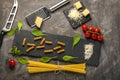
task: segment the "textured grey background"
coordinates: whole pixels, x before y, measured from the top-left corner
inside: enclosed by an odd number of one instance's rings
[[[102,45],[100,61],[100,65],[97,67],[93,67],[87,66],[87,72],[86,76],[79,74],[75,73],[67,72],[60,74],[57,75],[52,72],[48,73],[32,74],[33,75],[28,74],[26,69],[26,65],[22,65],[17,62],[17,64],[15,70],[11,70],[9,69],[6,61],[7,61],[8,57],[10,57],[16,60],[16,62],[18,57],[14,57],[10,55],[8,55],[8,53],[11,48],[13,42],[14,36],[10,37],[9,36],[5,36],[3,44],[1,49],[0,50],[0,80],[120,80],[120,34],[119,35],[120,27],[119,29],[120,23],[120,1],[118,0],[81,0],[84,4],[90,11],[91,13],[92,19],[93,20],[88,23],[90,25],[97,26],[101,27],[102,31],[102,32],[104,35],[104,44]],[[73,1],[74,2],[78,0],[71,0],[71,4],[68,5],[60,9],[53,13],[51,19],[50,19],[43,23],[41,30],[48,33],[58,34],[60,35],[73,36],[75,33],[80,34],[81,38],[84,38],[84,36],[80,27],[78,29],[74,30],[73,30],[68,22],[65,17],[62,11],[72,5]],[[25,16],[32,11],[33,11],[37,9],[42,6],[50,7],[51,6],[60,1],[61,0],[18,0],[19,4],[18,12],[14,23],[13,28],[17,28],[16,24],[18,20],[22,20],[23,22],[23,29],[31,31],[31,28],[26,24],[25,20]],[[5,23],[13,3],[13,0],[0,0],[0,30],[1,30]],[[36,60],[40,60],[38,59],[33,59]],[[30,58],[28,59],[32,59],[34,58]],[[53,62],[51,63],[55,63],[57,62]]]

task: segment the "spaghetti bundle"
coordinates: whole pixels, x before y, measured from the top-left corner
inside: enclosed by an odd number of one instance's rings
[[[36,73],[43,72],[56,71],[62,70],[63,71],[68,71],[75,72],[83,74],[86,74],[86,69],[85,71],[86,67],[86,64],[85,63],[79,64],[75,64],[65,65],[61,65],[57,64],[59,65],[55,64],[52,64],[39,62],[28,60],[28,64],[29,63],[27,68],[29,73]]]

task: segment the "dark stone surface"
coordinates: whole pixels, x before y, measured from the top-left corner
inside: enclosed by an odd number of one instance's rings
[[[10,36],[5,36],[4,41],[2,47],[0,51],[0,80],[120,80],[120,49],[119,51],[120,43],[120,33],[119,35],[120,27],[119,29],[120,21],[120,15],[119,17],[120,11],[119,12],[120,6],[120,1],[118,0],[81,0],[84,4],[90,11],[91,12],[92,20],[87,24],[101,27],[102,31],[102,32],[104,35],[104,43],[102,46],[101,52],[100,63],[98,67],[93,67],[87,66],[87,72],[86,76],[80,74],[67,72],[61,74],[55,75],[54,72],[35,74],[31,74],[33,75],[28,74],[26,69],[26,65],[22,65],[18,63],[18,61],[15,70],[11,70],[9,69],[6,61],[7,61],[8,57],[14,58],[16,60],[16,62],[18,57],[14,57],[8,54],[9,50],[11,49],[14,37],[15,36],[9,37]],[[68,22],[65,17],[62,11],[66,8],[70,7],[71,6],[73,2],[78,1],[76,0],[71,0],[71,4],[68,5],[60,9],[53,13],[51,18],[45,22],[44,22],[41,30],[48,33],[58,34],[61,35],[72,36],[76,33],[80,34],[81,38],[84,38],[84,36],[80,27],[78,29],[74,30],[73,30]],[[24,25],[23,28],[25,30],[29,30],[30,32],[31,28],[26,24],[25,20],[25,16],[32,11],[33,11],[36,9],[37,9],[43,5],[49,7],[60,1],[61,0],[19,0],[19,7],[18,11],[14,24],[13,23],[13,28],[17,28],[16,24],[18,20],[22,20]],[[13,0],[1,0],[0,3],[0,30],[1,30],[5,23],[13,3]],[[53,62],[51,63],[55,63],[57,62]]]

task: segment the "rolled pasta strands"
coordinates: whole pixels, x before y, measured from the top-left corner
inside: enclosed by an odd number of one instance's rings
[[[52,41],[45,41],[46,44],[51,45],[52,43]]]
[[[52,49],[56,50],[61,49],[61,46],[57,46]]]
[[[58,41],[57,44],[63,46],[65,46],[65,43],[60,41]]]
[[[42,39],[41,35],[40,37],[36,37],[35,36],[34,41]]]
[[[56,52],[59,54],[62,53],[66,50],[62,49]]]
[[[40,45],[43,45],[45,41],[45,38],[43,38],[40,43]]]
[[[51,49],[47,49],[49,50],[44,50],[44,53],[52,53],[54,51]]]
[[[36,46],[37,49],[42,49],[46,46]]]
[[[27,43],[27,46],[34,47],[36,45],[32,43]]]
[[[29,47],[26,51],[27,53],[34,49],[34,47]]]
[[[24,38],[22,44],[22,46],[25,46],[27,39],[28,38]]]
[[[29,67],[27,68],[29,73],[37,73],[44,72],[55,71],[55,69],[46,68],[34,67]],[[57,70],[57,69],[56,68],[56,70]]]
[[[59,70],[58,71],[60,70],[65,71],[77,72],[78,73],[86,74],[86,63],[77,64],[63,65],[52,64],[39,62],[28,60],[29,63],[27,68],[29,73],[35,73],[42,72],[55,71]]]

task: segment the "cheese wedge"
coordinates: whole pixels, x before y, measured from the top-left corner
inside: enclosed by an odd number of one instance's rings
[[[85,9],[82,13],[82,15],[86,17],[90,12],[88,9]]]
[[[77,9],[83,8],[82,7],[82,3],[81,5],[80,1],[76,1],[78,2],[74,3],[74,7]]]
[[[38,16],[37,16],[35,21],[35,25],[39,28],[41,27],[43,20],[43,18],[42,18]]]

